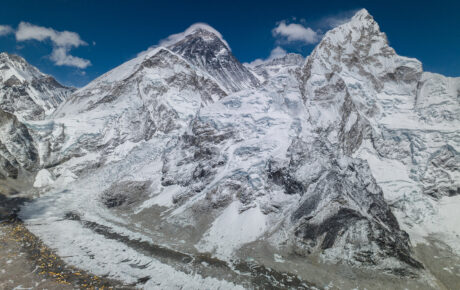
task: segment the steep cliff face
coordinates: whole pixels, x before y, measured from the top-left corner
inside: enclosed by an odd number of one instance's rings
[[[0,178],[4,178],[8,177],[14,179],[18,178],[21,170],[27,170],[32,172],[38,168],[38,154],[32,139],[26,126],[20,122],[18,120],[16,116],[7,112],[0,110]]]

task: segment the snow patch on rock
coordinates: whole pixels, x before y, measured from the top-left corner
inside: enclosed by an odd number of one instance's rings
[[[45,169],[41,169],[37,174],[33,185],[34,187],[39,188],[50,186],[54,183],[54,179],[52,175],[49,171]]]

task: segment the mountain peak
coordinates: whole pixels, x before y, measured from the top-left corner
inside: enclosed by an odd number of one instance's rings
[[[338,27],[346,27],[354,29],[358,28],[361,29],[363,28],[368,29],[377,33],[380,33],[380,28],[378,24],[370,13],[366,9],[362,9],[358,11],[357,11],[350,21],[341,25],[341,26]]]
[[[369,19],[369,18],[373,19],[373,18],[370,14],[367,9],[363,8],[356,12],[354,16],[353,15],[352,20],[362,20]]]
[[[40,119],[51,114],[60,103],[66,99],[69,94],[75,89],[66,87],[58,83],[54,78],[39,71],[37,68],[30,64],[23,58],[17,55],[4,52],[0,54],[0,109],[15,115],[21,119],[31,120]]]
[[[1,52],[0,55],[0,60],[2,60],[8,57],[10,55],[6,52]]]
[[[10,57],[14,55],[7,52],[1,52],[0,55],[0,59],[10,58]]]
[[[220,53],[228,54],[231,50],[227,42],[223,38],[221,34],[216,30],[209,26],[204,24],[195,24],[188,28],[182,35],[177,37],[175,41],[168,45],[167,47],[173,50],[178,47],[193,47],[194,49],[198,49],[198,51],[215,50]],[[175,38],[174,35],[167,39]],[[165,46],[162,42],[161,46]]]
[[[203,41],[212,43],[213,42],[218,42],[223,44],[230,50],[228,45],[226,41],[224,39],[214,32],[210,30],[203,28],[199,27],[201,28],[196,28],[193,32],[187,35],[186,38],[193,38],[197,37],[202,39]]]
[[[371,54],[378,53],[382,51],[386,52],[390,52],[391,48],[389,47],[387,38],[385,33],[381,32],[379,25],[369,13],[366,9],[361,9],[347,22],[327,32],[325,36],[315,50],[330,50],[332,45],[337,50],[343,50],[347,55],[353,51],[366,54]]]
[[[220,32],[208,25],[203,23],[198,23],[190,26],[186,31],[186,35],[188,35],[196,33],[200,33],[209,35],[213,35],[213,36],[218,38],[227,45],[229,45],[227,43],[223,38]]]
[[[0,82],[5,81],[13,77],[18,79],[21,83],[25,81],[31,81],[35,79],[52,78],[51,76],[46,75],[41,72],[35,67],[27,62],[24,58],[18,55],[12,54],[3,51],[0,55]]]
[[[17,64],[21,64],[22,66],[26,66],[30,68],[31,69],[36,69],[28,63],[25,59],[18,55],[12,54],[6,52],[2,52],[1,54],[0,52],[0,63],[7,64],[5,63],[11,62]]]
[[[184,31],[180,33],[170,35],[170,36],[160,42],[160,46],[168,47],[182,41],[186,38],[192,35],[203,37],[208,40],[220,40],[230,51],[230,47],[227,42],[223,38],[221,33],[209,25],[205,23],[195,23],[189,27]]]
[[[235,58],[226,42],[218,31],[208,25],[200,23],[190,26],[185,32],[168,37],[168,42],[172,42],[167,48],[183,57],[192,64],[206,72],[220,83],[229,91],[238,91],[242,89],[255,87],[259,85],[257,78]],[[161,42],[160,45],[165,46]]]
[[[221,37],[214,32],[204,28],[199,27],[195,29],[190,33],[185,36],[182,40],[170,46],[180,46],[182,42],[188,43],[199,44],[203,46],[209,47],[220,50],[222,52],[224,51],[229,52],[231,51],[226,41]]]

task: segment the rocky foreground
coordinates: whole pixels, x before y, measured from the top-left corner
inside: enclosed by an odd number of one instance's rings
[[[108,288],[127,289],[132,288],[134,285],[129,286],[123,285],[119,282],[90,274],[75,267],[68,265],[40,240],[27,229],[21,220],[17,217],[16,213],[18,206],[26,200],[25,198],[8,198],[0,194],[0,289],[73,289],[77,288],[104,289]]]

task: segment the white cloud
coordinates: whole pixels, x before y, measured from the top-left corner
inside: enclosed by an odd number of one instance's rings
[[[229,47],[228,43],[224,40],[222,36],[219,32],[209,25],[205,23],[196,23],[194,24],[193,24],[183,32],[175,34],[173,34],[169,36],[165,39],[161,40],[159,44],[161,46],[168,46],[179,41],[183,39],[194,32],[199,29],[203,29],[211,32],[221,39],[220,40],[229,48]]]
[[[56,46],[67,47],[78,47],[82,45],[87,45],[87,43],[82,40],[78,34],[74,32],[64,31],[60,32],[53,29],[34,25],[26,22],[21,22],[18,27],[16,33],[16,37],[17,41],[32,40],[30,39],[41,41],[43,41],[49,38]]]
[[[328,17],[323,19],[320,21],[320,25],[329,28],[334,28],[347,22],[352,18],[348,17],[341,17],[331,16],[333,17]]]
[[[84,69],[92,63],[88,60],[73,56],[69,54],[70,49],[74,47],[78,47],[83,45],[87,45],[87,43],[81,39],[78,33],[67,31],[57,31],[51,28],[42,27],[25,22],[21,22],[18,27],[15,34],[17,41],[23,41],[30,40],[43,41],[50,40],[53,44],[53,50],[50,58],[57,66],[72,66]]]
[[[183,39],[197,30],[200,29],[206,30],[211,32],[217,36],[227,47],[230,51],[230,47],[227,42],[222,36],[221,33],[209,25],[205,23],[196,23],[194,24],[193,24],[184,31],[179,33],[173,34],[164,39],[160,40],[158,44],[150,47],[146,50],[139,53],[138,52],[138,56],[142,55],[160,46],[165,47],[169,46]]]
[[[52,52],[50,56],[50,58],[56,65],[61,66],[71,66],[83,69],[91,65],[90,61],[82,58],[73,56],[67,53],[71,50],[67,47],[55,47]]]
[[[0,36],[9,35],[7,34],[13,33],[13,30],[11,26],[5,25],[0,25]]]
[[[268,61],[270,61],[277,58],[280,58],[286,55],[287,54],[286,50],[285,50],[279,46],[276,46],[271,52],[268,58],[264,59],[257,59],[247,64],[247,65],[252,66],[256,66]]]
[[[348,11],[344,11],[334,15],[322,18],[314,23],[315,30],[306,26],[306,20],[302,18],[298,19],[292,16],[291,21],[295,21],[300,23],[293,23],[287,24],[286,20],[280,21],[272,31],[273,36],[278,39],[278,44],[288,44],[294,42],[306,44],[313,44],[319,42],[324,35],[323,29],[331,29],[350,21],[353,16],[359,10],[350,10]],[[270,56],[264,59],[260,58],[249,63],[245,63],[245,65],[252,66],[256,66],[268,61],[281,57],[287,54],[285,49],[279,46],[278,46],[271,51]]]
[[[278,46],[271,51],[269,58],[268,56],[269,61],[270,60],[282,57],[286,55],[288,53],[284,49]]]
[[[286,24],[286,21],[281,21],[272,31],[273,36],[278,37],[282,37],[285,41],[290,42],[302,42],[306,44],[312,44],[318,42],[320,39],[320,35],[315,31],[309,27],[305,27],[300,24],[290,23],[292,24]]]

